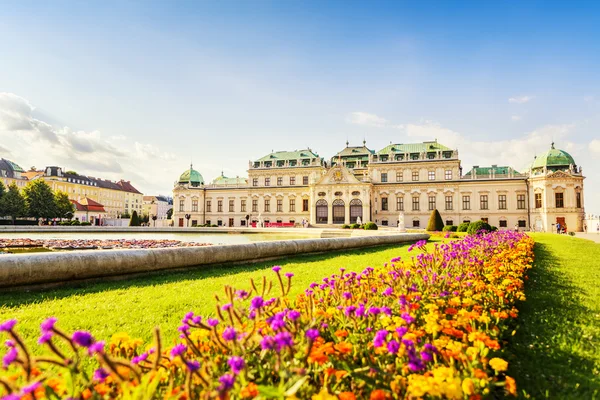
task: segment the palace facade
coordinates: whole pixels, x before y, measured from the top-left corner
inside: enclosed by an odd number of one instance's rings
[[[546,153],[538,157],[522,172],[507,166],[476,166],[463,174],[458,152],[435,141],[409,144],[392,144],[377,152],[363,146],[347,146],[329,160],[325,160],[310,149],[274,152],[249,163],[248,178],[228,178],[222,175],[208,184],[192,166],[181,174],[173,189],[173,217],[176,226],[211,225],[241,227],[254,223],[265,224],[298,224],[305,220],[314,226],[338,225],[372,221],[381,226],[404,226],[409,229],[425,228],[432,210],[437,209],[448,226],[481,219],[501,229],[552,231],[557,222],[573,231],[582,231],[584,215],[582,170],[568,153],[552,146]]]

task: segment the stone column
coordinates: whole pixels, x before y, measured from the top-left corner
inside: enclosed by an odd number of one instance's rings
[[[350,224],[350,203],[349,201],[345,201],[345,224]]]
[[[332,218],[332,201],[328,201],[328,206],[327,204],[328,211],[327,224],[331,225],[333,223]]]

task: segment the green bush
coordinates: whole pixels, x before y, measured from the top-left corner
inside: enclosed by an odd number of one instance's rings
[[[426,231],[431,231],[429,232],[438,231],[442,231],[444,227],[444,223],[440,214],[438,210],[436,209],[431,212],[429,220]]]
[[[491,231],[493,232],[498,231],[498,228],[495,226],[491,226]]]
[[[367,222],[366,224],[365,222],[363,229],[366,230],[378,230],[378,225],[373,222]]]
[[[353,224],[351,224],[350,227],[352,229],[360,229],[361,227],[362,226],[356,223]]]
[[[457,232],[467,232],[468,228],[470,224],[469,222],[464,222],[460,224],[457,229]]]
[[[569,231],[568,234],[570,236],[575,236],[575,232],[571,231]]]
[[[91,222],[83,222],[82,221],[81,226],[90,226],[92,225]]]
[[[469,224],[467,231],[468,234],[475,234],[479,232],[480,231],[490,232],[492,230],[491,226],[487,223],[481,220],[479,220],[473,222]]]
[[[75,226],[81,225],[80,221],[78,220],[74,220],[70,222],[70,225],[77,225]]]
[[[134,210],[131,215],[129,226],[141,226],[142,221],[138,215],[137,211]]]
[[[340,227],[343,229],[350,229],[350,226],[345,224],[344,224]]]
[[[441,230],[444,232],[457,232],[458,227],[454,225],[446,225],[448,226],[443,226],[445,227]]]

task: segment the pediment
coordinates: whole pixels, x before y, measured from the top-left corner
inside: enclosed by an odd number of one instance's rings
[[[547,175],[547,178],[557,179],[564,178],[569,178],[573,177],[569,174],[565,172],[561,171],[557,171]]]
[[[364,184],[364,182],[359,181],[350,171],[349,169],[341,165],[337,165],[329,170],[315,185],[328,185],[351,184]]]

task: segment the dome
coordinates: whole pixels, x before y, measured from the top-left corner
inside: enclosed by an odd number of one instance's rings
[[[568,167],[571,165],[576,165],[576,164],[572,156],[565,151],[558,149],[554,148],[554,143],[552,143],[552,148],[542,155],[536,158],[531,167],[534,169],[537,168],[550,167],[548,168],[561,167]]]
[[[189,184],[192,186],[196,187],[204,184],[204,180],[201,174],[197,171],[193,169],[192,165],[190,165],[190,169],[185,171],[181,174],[178,182],[181,184]]]

